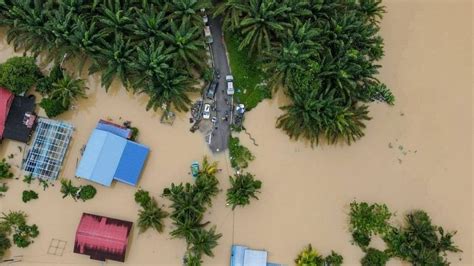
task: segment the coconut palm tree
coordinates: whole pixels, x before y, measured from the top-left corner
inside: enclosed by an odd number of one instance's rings
[[[196,82],[187,74],[181,70],[178,70],[174,68],[170,68],[169,71],[166,71],[162,79],[154,78],[146,82],[139,90],[140,93],[146,93],[150,98],[146,108],[147,110],[151,109],[156,110],[159,108],[166,110],[173,108],[179,111],[188,111],[191,101],[187,94],[196,90],[193,86]]]
[[[140,42],[143,41],[158,42],[162,40],[164,32],[167,28],[167,21],[165,18],[166,14],[164,10],[156,11],[152,9],[141,10],[141,9],[136,12],[135,19],[134,23],[128,27],[131,32],[133,32],[133,38]]]
[[[253,198],[258,200],[257,193],[260,193],[260,191],[262,184],[261,180],[256,180],[253,175],[249,173],[239,174],[234,177],[229,177],[231,186],[227,191],[227,204],[232,206],[233,211],[237,206],[244,206],[250,204],[250,199]]]
[[[94,57],[93,60],[94,61],[89,70],[90,75],[91,74],[102,70],[101,81],[102,86],[108,89],[115,78],[118,77],[126,87],[128,80],[129,68],[132,55],[134,53],[135,49],[131,46],[130,41],[125,41],[121,35],[117,35],[112,45],[103,39],[100,39],[100,44],[98,52]]]
[[[302,81],[295,81],[289,92],[294,103],[280,108],[286,112],[277,119],[277,128],[283,129],[291,138],[298,139],[301,137],[308,140],[312,144],[318,144],[321,137],[326,138],[329,143],[335,143],[341,140],[345,140],[349,144],[363,136],[364,120],[369,120],[367,106],[363,105],[347,104],[344,99],[335,97],[333,92],[328,95],[324,94],[320,82],[311,78],[306,78]]]
[[[166,48],[164,42],[157,43],[150,41],[151,42],[142,43],[142,45],[137,47],[137,58],[130,63],[130,70],[135,73],[132,75],[133,79],[133,87],[137,89],[146,87],[149,83],[155,80],[159,83],[165,79],[166,73],[171,68],[173,56],[169,48]]]
[[[45,26],[49,19],[46,11],[50,9],[51,1],[44,2],[42,1],[14,1],[7,4],[5,0],[0,4],[5,11],[1,13],[4,15],[0,21],[0,25],[9,26],[7,33],[7,43],[12,44],[16,51],[17,50],[24,49],[25,51],[29,51],[36,55],[50,48],[52,36]]]
[[[170,18],[176,21],[186,21],[190,22],[193,26],[197,26],[202,27],[203,25],[202,15],[200,13],[200,9],[204,8],[208,9],[212,7],[210,0],[171,0],[168,6],[170,13]]]
[[[97,20],[104,33],[115,35],[121,34],[123,38],[126,34],[130,24],[133,22],[132,15],[132,9],[129,5],[129,1],[105,1],[106,3],[100,6],[100,11]]]
[[[173,21],[170,22],[170,31],[164,34],[163,37],[166,44],[172,47],[176,66],[181,66],[184,64],[189,71],[192,68],[203,69],[206,67],[207,57],[205,47],[205,43],[202,34],[202,29],[189,23],[188,19],[183,21],[178,25]]]
[[[222,234],[216,232],[216,227],[214,226],[207,230],[202,228],[194,233],[191,238],[190,243],[192,244],[190,250],[195,254],[204,254],[208,256],[213,257],[214,255],[212,251],[218,244],[218,240],[222,237]]]
[[[68,51],[68,58],[78,58],[79,60],[78,69],[82,72],[83,66],[90,55],[94,55],[100,51],[100,44],[107,34],[100,30],[97,25],[94,21],[90,23],[84,19],[80,19],[76,21],[73,27],[72,34],[68,37],[72,47],[76,49],[73,51]]]
[[[249,4],[247,0],[225,0],[227,1],[220,2],[215,9],[214,16],[223,16],[223,29],[233,31],[237,29],[240,24],[241,18],[243,12]]]
[[[61,182],[61,188],[60,190],[63,195],[63,198],[67,198],[65,197],[70,196],[75,200],[76,200],[76,196],[79,189],[79,188],[74,186],[71,181],[71,180],[62,179]]]
[[[156,201],[153,199],[146,204],[143,209],[142,208],[139,212],[138,225],[140,232],[144,232],[150,228],[151,228],[159,232],[163,232],[164,226],[163,219],[167,217],[168,213],[159,208]]]
[[[288,11],[288,7],[280,5],[280,4],[273,0],[249,0],[249,4],[243,12],[243,16],[238,28],[243,35],[243,39],[239,47],[239,49],[249,48],[249,53],[254,54],[271,48],[271,42],[274,37],[292,25],[284,20],[284,14]]]
[[[64,77],[61,79],[53,83],[50,98],[54,99],[62,104],[64,108],[69,108],[70,104],[75,100],[79,98],[86,98],[85,89],[87,89],[85,86],[85,81],[81,79],[76,79],[72,78],[68,73],[64,73]]]

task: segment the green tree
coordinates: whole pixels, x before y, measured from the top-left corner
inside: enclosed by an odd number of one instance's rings
[[[22,200],[25,204],[26,203],[31,200],[38,199],[38,195],[35,191],[31,190],[25,190],[24,192],[23,190],[22,196]]]
[[[5,158],[3,158],[0,162],[0,180],[5,179],[9,179],[13,178],[14,174],[12,173],[10,169],[11,169],[11,165],[8,163],[7,163]]]
[[[350,205],[350,230],[351,230],[356,244],[363,248],[367,247],[369,243],[372,236],[378,234],[383,235],[388,232],[391,228],[389,224],[389,221],[392,215],[388,208],[385,204],[376,204],[378,203],[371,204],[364,202],[359,203],[354,201]]]
[[[65,109],[69,109],[70,105],[79,98],[86,98],[85,89],[87,89],[85,86],[85,81],[81,79],[76,79],[72,78],[69,74],[65,73],[63,78],[53,83],[52,86],[53,88],[50,94],[51,98],[58,102],[60,102]]]
[[[195,231],[195,233],[191,235],[190,243],[192,244],[191,251],[196,254],[204,254],[208,256],[213,257],[214,255],[212,251],[218,244],[218,240],[222,237],[222,234],[216,232],[216,227],[214,226],[208,230],[201,228]]]
[[[4,87],[8,89],[17,95],[27,92],[37,81],[42,75],[33,57],[11,57],[4,63],[0,65],[0,86]]]
[[[369,248],[366,252],[365,256],[361,259],[361,265],[364,266],[385,266],[388,261],[391,257],[383,251],[378,250],[373,248]]]
[[[134,195],[135,202],[139,204],[142,208],[145,208],[152,200],[151,196],[150,196],[149,192],[142,189],[140,189],[136,191]]]
[[[77,197],[83,201],[89,200],[95,197],[95,196],[97,192],[96,188],[91,185],[84,185],[86,186],[81,186],[77,192]]]
[[[61,179],[61,187],[60,192],[63,194],[63,198],[70,196],[75,200],[76,200],[76,196],[79,190],[79,188],[74,186],[71,181],[72,180]]]
[[[39,105],[45,110],[46,115],[50,118],[56,117],[57,116],[67,111],[68,109],[63,106],[61,102],[57,99],[45,98],[43,98],[40,103]]]
[[[0,232],[0,260],[4,256],[6,252],[11,246],[11,242],[6,233],[4,232]]]
[[[202,14],[201,16],[200,11],[203,7],[208,9],[212,7],[210,0],[172,0],[168,2],[171,13],[169,17],[175,20],[184,21],[189,21],[192,25],[202,27],[203,25]]]
[[[247,9],[248,1],[236,0],[226,0],[228,1],[223,1],[218,4],[214,12],[214,16],[223,16],[223,28],[226,30],[233,31],[237,29],[240,24],[241,17],[243,16],[243,12]]]
[[[229,177],[231,186],[227,191],[227,204],[232,206],[233,211],[237,206],[244,206],[250,204],[250,199],[253,198],[258,200],[257,193],[259,193],[262,186],[262,182],[260,180],[256,180],[252,174],[248,173],[238,174],[233,177]]]
[[[252,154],[248,148],[240,144],[240,142],[239,138],[230,136],[229,143],[229,154],[232,168],[237,169],[243,169],[248,167],[249,162],[254,160],[255,158],[256,157]]]
[[[144,232],[151,228],[155,230],[160,233],[163,232],[164,226],[163,219],[167,217],[168,213],[161,209],[158,205],[154,198],[150,200],[139,212],[138,225],[140,232]]]

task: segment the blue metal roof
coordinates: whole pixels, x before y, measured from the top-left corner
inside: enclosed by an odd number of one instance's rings
[[[123,128],[116,126],[118,125],[111,124],[104,122],[99,122],[96,127],[96,129],[97,129],[109,132],[116,135],[126,139],[128,139],[131,133],[131,130],[127,128]]]
[[[132,185],[136,185],[149,152],[148,148],[144,146],[128,140],[106,131],[95,129],[92,133],[86,146],[86,148],[76,171],[76,176],[96,182],[105,186],[110,186],[114,179]]]
[[[131,141],[127,141],[126,145],[123,151],[122,156],[119,163],[114,176],[114,179],[127,184],[135,186],[138,182],[141,172],[146,160],[149,153],[149,149],[145,146]]]

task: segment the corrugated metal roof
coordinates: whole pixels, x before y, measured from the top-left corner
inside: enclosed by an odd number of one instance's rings
[[[124,149],[119,163],[115,173],[114,178],[119,181],[133,186],[137,184],[149,152],[148,148],[135,142],[127,141],[126,145]]]

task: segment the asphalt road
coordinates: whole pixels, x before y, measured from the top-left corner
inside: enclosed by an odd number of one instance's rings
[[[213,57],[213,63],[215,68],[220,74],[218,89],[215,96],[216,112],[214,113],[217,119],[216,123],[212,132],[211,142],[209,145],[213,152],[220,152],[224,151],[228,148],[228,144],[230,133],[230,113],[232,110],[232,104],[231,106],[232,97],[227,95],[226,88],[225,76],[230,74],[229,64],[227,59],[225,46],[224,45],[224,40],[221,25],[221,17],[213,18],[210,15],[209,20],[209,25],[211,29],[211,33],[214,41],[211,45],[211,50]],[[226,112],[229,117],[226,122],[225,120]]]

